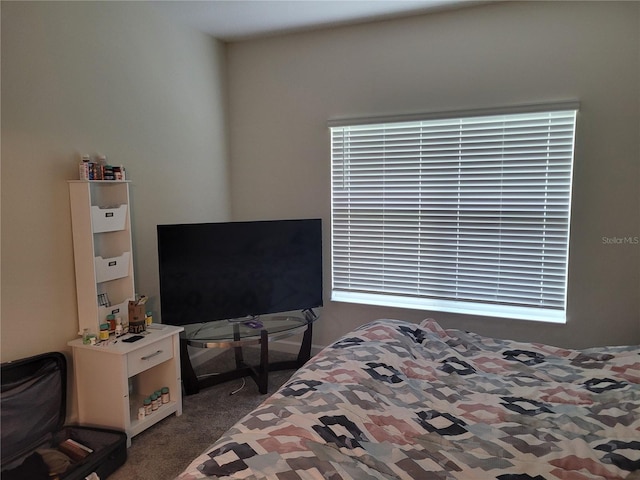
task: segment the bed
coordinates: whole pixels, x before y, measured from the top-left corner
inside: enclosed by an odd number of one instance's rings
[[[266,479],[283,480],[306,479],[467,479],[538,480],[635,479],[640,467],[640,346],[627,346],[573,350],[485,337],[464,331],[444,329],[431,319],[418,324],[395,320],[377,320],[352,331],[316,355],[271,397],[235,425],[187,467],[177,479]]]

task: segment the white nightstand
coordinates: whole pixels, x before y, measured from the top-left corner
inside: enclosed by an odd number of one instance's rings
[[[113,344],[113,335],[110,345],[84,345],[81,338],[71,341],[67,344],[73,348],[73,363],[78,402],[79,422],[84,425],[121,429],[126,432],[128,447],[131,443],[131,438],[161,420],[174,413],[178,416],[182,414],[182,400],[180,366],[179,332],[183,331],[183,327],[155,324],[148,329],[144,339],[131,343],[121,341],[131,335],[122,336]],[[137,411],[143,404],[144,398],[163,387],[168,387],[170,391],[170,402],[162,405],[159,409],[139,420]]]

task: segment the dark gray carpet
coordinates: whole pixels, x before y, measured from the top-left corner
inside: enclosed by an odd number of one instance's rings
[[[284,383],[293,374],[294,370],[269,372],[269,389],[266,395],[260,394],[254,381],[248,376],[244,388],[234,395],[229,395],[242,385],[242,380],[234,380],[201,390],[198,394],[183,397],[183,414],[179,417],[172,415],[132,439],[132,445],[128,450],[128,461],[113,474],[109,476],[109,480],[169,480],[181,473],[194,458],[199,455],[237,421],[264,401]],[[196,369],[197,374],[228,370],[233,367],[233,350],[228,350]],[[270,350],[269,355],[271,362],[296,359],[294,355]],[[255,365],[259,363],[257,349],[245,349],[244,358],[248,364]]]

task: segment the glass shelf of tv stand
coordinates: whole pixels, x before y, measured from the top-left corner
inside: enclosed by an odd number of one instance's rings
[[[221,320],[195,324],[185,325],[180,339],[181,357],[181,374],[186,395],[198,393],[201,388],[219,384],[225,381],[250,376],[255,380],[261,394],[267,393],[268,371],[299,368],[310,358],[312,329],[312,322],[318,318],[313,315],[307,319],[295,316],[272,316],[259,318],[260,326],[251,327],[247,324],[253,319],[235,321]],[[234,348],[236,369],[213,376],[198,377],[190,361],[187,346],[202,348]],[[268,362],[268,342],[283,338],[304,332],[299,353],[296,360],[272,363]],[[260,366],[248,366],[244,361],[241,347],[254,344],[260,344]]]
[[[188,345],[200,348],[222,348],[251,345],[261,343],[261,331],[265,329],[269,342],[304,332],[309,325],[304,318],[293,315],[280,315],[278,316],[267,316],[254,319],[222,320],[186,325],[185,324],[183,336],[187,341]],[[248,326],[252,321],[259,322],[259,326]]]

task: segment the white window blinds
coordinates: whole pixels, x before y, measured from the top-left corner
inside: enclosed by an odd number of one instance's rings
[[[332,168],[332,300],[559,322],[565,321],[570,202],[576,108],[551,111],[467,116],[467,117],[331,126]]]

